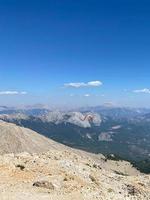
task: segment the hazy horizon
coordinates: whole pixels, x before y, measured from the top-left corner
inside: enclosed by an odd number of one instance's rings
[[[0,109],[4,108],[9,109],[16,109],[14,110],[21,109],[46,109],[54,111],[67,111],[71,110],[73,111],[77,111],[85,109],[100,108],[98,107],[112,109],[119,108],[132,110],[133,109],[137,110],[140,109],[145,109],[150,110],[150,107],[146,106],[134,106],[111,104],[111,102],[107,102],[103,104],[91,105],[73,105],[60,105],[44,104],[40,103],[30,104],[14,104],[10,105],[6,104],[0,104]]]

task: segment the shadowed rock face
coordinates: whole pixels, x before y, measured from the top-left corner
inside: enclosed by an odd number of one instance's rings
[[[29,129],[17,126],[17,125],[11,123],[7,123],[2,121],[0,121],[0,154],[11,153],[18,153],[26,151],[30,153],[40,152],[47,151],[51,149],[60,149],[65,148],[64,146],[39,134]]]

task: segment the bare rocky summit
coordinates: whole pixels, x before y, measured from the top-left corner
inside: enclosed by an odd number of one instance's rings
[[[150,200],[150,176],[141,173],[132,167],[130,163],[123,161],[117,161],[107,160],[103,155],[99,154],[97,155],[78,150],[73,149],[57,143],[42,136],[30,130],[11,124],[0,122],[0,153],[1,151],[0,160],[0,199],[3,200],[68,200]]]

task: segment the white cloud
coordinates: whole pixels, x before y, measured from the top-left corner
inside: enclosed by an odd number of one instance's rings
[[[85,94],[84,97],[90,97],[90,94]]]
[[[150,94],[150,89],[146,88],[142,89],[132,91],[135,93],[145,93]]]
[[[77,82],[79,83],[65,83],[64,86],[67,87],[72,87],[76,88],[85,87],[86,85],[86,84],[82,82]]]
[[[0,91],[0,95],[15,95],[19,93],[16,91]]]
[[[17,91],[0,91],[0,95],[24,95],[28,93],[24,91],[21,92]]]
[[[102,82],[100,81],[91,81],[87,83],[87,86],[90,86],[97,87],[102,85]]]
[[[79,88],[82,87],[98,87],[102,85],[102,82],[100,81],[92,81],[85,83],[86,82],[81,82],[69,83],[65,83],[64,86],[67,87]]]

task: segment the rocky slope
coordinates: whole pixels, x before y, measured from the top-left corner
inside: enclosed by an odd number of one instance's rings
[[[29,129],[17,126],[15,124],[9,123],[2,121],[0,121],[0,154],[9,153],[18,153],[26,151],[30,153],[40,152],[47,151],[51,149],[58,149],[58,150],[63,148],[66,147],[62,145],[57,143],[52,140],[48,139],[45,137]]]
[[[21,153],[15,153],[4,154],[0,156],[0,199],[5,200],[15,200],[19,199],[24,200],[82,200],[124,200],[122,199],[131,200],[150,200],[150,176],[142,174],[134,168],[132,167],[130,163],[123,161],[117,161],[107,160],[102,154],[96,155],[68,148],[44,137],[30,130],[11,124],[0,122],[0,144],[1,154],[7,152],[23,152]]]
[[[22,154],[8,154],[0,157],[0,196],[2,200],[15,200],[19,199],[24,200],[74,200],[121,200],[125,199],[128,200],[150,200],[150,177],[147,175],[142,175],[134,169],[126,162],[120,163],[113,161],[107,161],[102,157],[95,157],[85,154],[82,152],[68,150],[62,151],[56,150],[52,150],[46,153],[36,154],[20,153]]]

